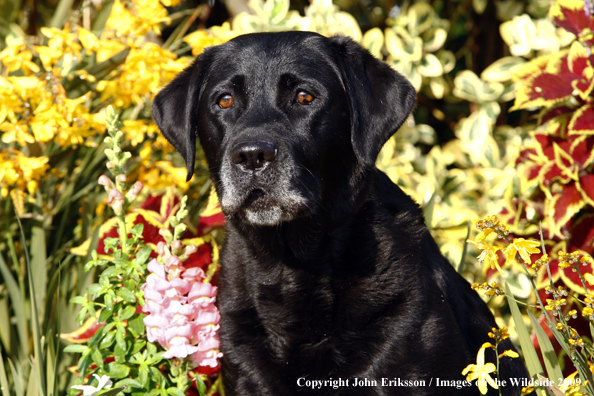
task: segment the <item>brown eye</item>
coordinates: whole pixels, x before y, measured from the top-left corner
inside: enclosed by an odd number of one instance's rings
[[[305,105],[309,105],[314,99],[314,97],[310,94],[304,91],[300,91],[297,95],[297,99],[300,104]]]
[[[227,108],[231,107],[233,103],[233,98],[232,96],[227,94],[228,95],[224,95],[219,101],[219,104],[221,107],[226,109]]]

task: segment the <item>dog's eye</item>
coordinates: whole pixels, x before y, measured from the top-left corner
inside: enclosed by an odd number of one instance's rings
[[[300,91],[297,95],[297,99],[300,104],[305,105],[309,105],[314,99],[314,97],[310,94],[304,91]]]
[[[222,96],[219,101],[219,106],[220,106],[225,109],[231,107],[233,103],[233,98],[231,95],[227,94],[223,96]]]

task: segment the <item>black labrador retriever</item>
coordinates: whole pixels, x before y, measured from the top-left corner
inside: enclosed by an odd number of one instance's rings
[[[328,38],[309,32],[247,34],[222,45],[209,48],[155,97],[152,113],[163,134],[185,158],[189,180],[194,170],[196,135],[200,138],[227,223],[218,298],[221,320],[222,365],[226,395],[418,395],[479,394],[477,386],[464,383],[463,368],[472,363],[496,321],[485,304],[441,254],[425,225],[420,207],[374,165],[380,149],[405,120],[415,104],[415,92],[409,81],[345,36]],[[527,375],[520,359],[504,358],[501,363],[504,395],[520,394],[508,379]],[[513,348],[508,341],[500,350]]]

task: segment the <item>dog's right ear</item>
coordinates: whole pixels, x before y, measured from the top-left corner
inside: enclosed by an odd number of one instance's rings
[[[188,67],[158,93],[152,104],[152,114],[162,133],[183,157],[187,166],[187,181],[191,180],[194,170],[196,143],[197,117],[198,105],[206,61],[203,53]]]

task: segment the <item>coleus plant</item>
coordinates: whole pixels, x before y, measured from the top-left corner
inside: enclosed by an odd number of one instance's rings
[[[594,252],[594,107],[592,95],[594,87],[594,57],[592,50],[594,43],[594,9],[591,1],[558,0],[550,9],[549,17],[559,26],[574,34],[576,39],[568,49],[535,58],[518,69],[514,76],[517,87],[517,94],[513,110],[526,109],[531,111],[538,110],[536,127],[533,132],[534,144],[521,152],[517,162],[521,180],[516,198],[511,200],[505,215],[518,232],[524,235],[532,235],[536,233],[540,221],[544,221],[543,229],[551,258],[551,275],[556,282],[560,277],[568,287],[579,293],[583,293],[582,283],[573,271],[559,269],[557,255],[577,250],[589,255]],[[537,283],[541,288],[548,284],[545,273]],[[592,266],[587,267],[583,271],[592,273]]]

